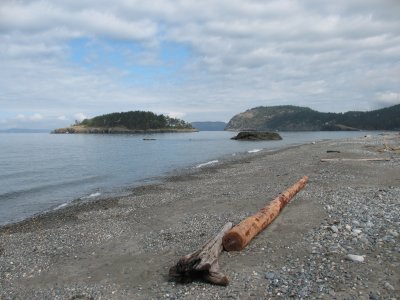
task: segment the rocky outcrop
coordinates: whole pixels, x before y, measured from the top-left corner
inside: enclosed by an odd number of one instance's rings
[[[246,131],[244,132],[239,132],[236,136],[231,139],[236,140],[245,140],[249,141],[266,140],[281,140],[282,138],[278,133],[274,132],[255,132]]]

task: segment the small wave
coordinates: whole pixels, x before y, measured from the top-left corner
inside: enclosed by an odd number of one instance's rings
[[[248,153],[256,153],[261,151],[263,149],[252,149],[254,150],[249,150]]]
[[[67,206],[69,204],[67,203],[63,203],[54,208],[54,210],[57,210]]]
[[[81,199],[87,199],[97,197],[101,195],[101,193],[99,192],[95,192],[97,193],[93,193],[87,196],[81,197]]]
[[[51,183],[29,187],[7,192],[0,194],[0,198],[11,199],[15,199],[19,197],[34,193],[37,194],[43,193],[47,191],[52,191],[54,188],[58,191],[65,188],[70,186],[74,186],[74,187],[78,184],[82,184],[88,182],[94,182],[98,180],[99,176],[90,176],[76,179],[68,181]]]
[[[197,165],[195,168],[203,168],[201,167],[207,166],[218,163],[219,161],[217,160],[213,160],[211,161]]]

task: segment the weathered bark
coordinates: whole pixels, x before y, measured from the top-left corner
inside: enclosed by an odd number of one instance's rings
[[[320,160],[322,161],[320,162],[327,162],[334,161],[332,162],[343,161],[390,161],[390,158],[324,158]]]
[[[176,265],[170,268],[169,275],[179,282],[190,282],[196,279],[201,279],[214,284],[225,286],[229,284],[229,280],[224,274],[219,271],[218,257],[223,250],[222,241],[223,236],[234,226],[230,223],[225,224],[221,231],[216,236],[211,239],[200,249],[181,258]]]
[[[247,218],[230,230],[223,238],[223,245],[226,251],[240,251],[260,232],[268,226],[278,215],[283,208],[306,184],[308,180],[307,176],[304,177],[285,191],[254,215]]]

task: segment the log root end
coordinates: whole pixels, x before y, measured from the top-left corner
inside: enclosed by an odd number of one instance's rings
[[[210,283],[223,286],[227,286],[229,284],[229,280],[227,276],[222,273],[208,270],[200,270],[184,268],[179,268],[179,264],[170,268],[169,273],[170,278],[179,283],[189,283],[194,281],[199,280],[205,281]]]
[[[243,249],[245,245],[243,240],[241,236],[236,231],[232,230],[226,234],[223,238],[223,241],[222,241],[224,249],[229,252],[230,251],[239,251]]]

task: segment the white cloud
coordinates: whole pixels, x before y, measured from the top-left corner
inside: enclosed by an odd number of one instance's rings
[[[176,118],[181,119],[187,114],[183,112],[168,112],[167,115],[172,118]]]
[[[64,115],[62,115],[56,118],[61,121],[65,121],[69,119]]]
[[[32,121],[39,121],[43,119],[43,115],[39,114],[40,113],[36,113],[34,114],[30,117],[31,122]]]
[[[33,1],[29,3],[7,1],[0,6],[0,25],[3,30],[8,30],[12,31],[16,30],[28,33],[34,33],[46,31],[50,28],[54,27],[61,28],[66,28],[70,31],[80,32],[81,35],[99,36],[115,38],[132,39],[145,39],[153,37],[157,30],[155,22],[141,18],[121,18],[101,7],[83,7],[79,10],[75,11],[63,3],[58,4],[46,1]]]
[[[385,92],[381,93],[378,93],[376,99],[377,97],[377,101],[380,106],[386,106],[400,104],[400,93],[398,92]]]
[[[23,114],[20,113],[15,116],[14,120],[21,122],[35,122],[43,120],[44,118],[42,114],[36,113],[27,116],[24,114]]]
[[[141,109],[146,110],[179,112],[177,116],[198,120],[211,118],[227,120],[231,116],[245,109],[260,105],[296,104],[324,111],[362,110],[369,106],[395,104],[400,84],[400,66],[398,62],[400,47],[400,2],[396,0],[339,0],[330,2],[313,0],[250,1],[208,0],[201,1],[191,0],[180,1],[168,0],[141,1],[137,0],[96,0],[83,1],[41,0],[19,1],[5,0],[0,2],[0,107],[9,113],[23,112],[18,121],[46,121],[50,116],[65,116],[58,121],[72,120],[77,111],[95,114]],[[115,41],[123,41],[116,55],[103,64],[88,67],[72,60],[70,40],[81,37],[96,45],[103,42],[112,48]],[[164,43],[173,43],[188,50],[188,58],[175,70],[163,76],[167,63],[160,55]],[[115,62],[118,58],[126,64],[122,66]],[[77,119],[87,117],[82,114]]]
[[[23,121],[27,119],[25,115],[21,114],[16,114],[18,115],[14,118],[19,121]]]
[[[76,113],[75,115],[74,113],[74,118],[78,121],[83,121],[83,120],[88,118],[88,116],[83,113]]]

